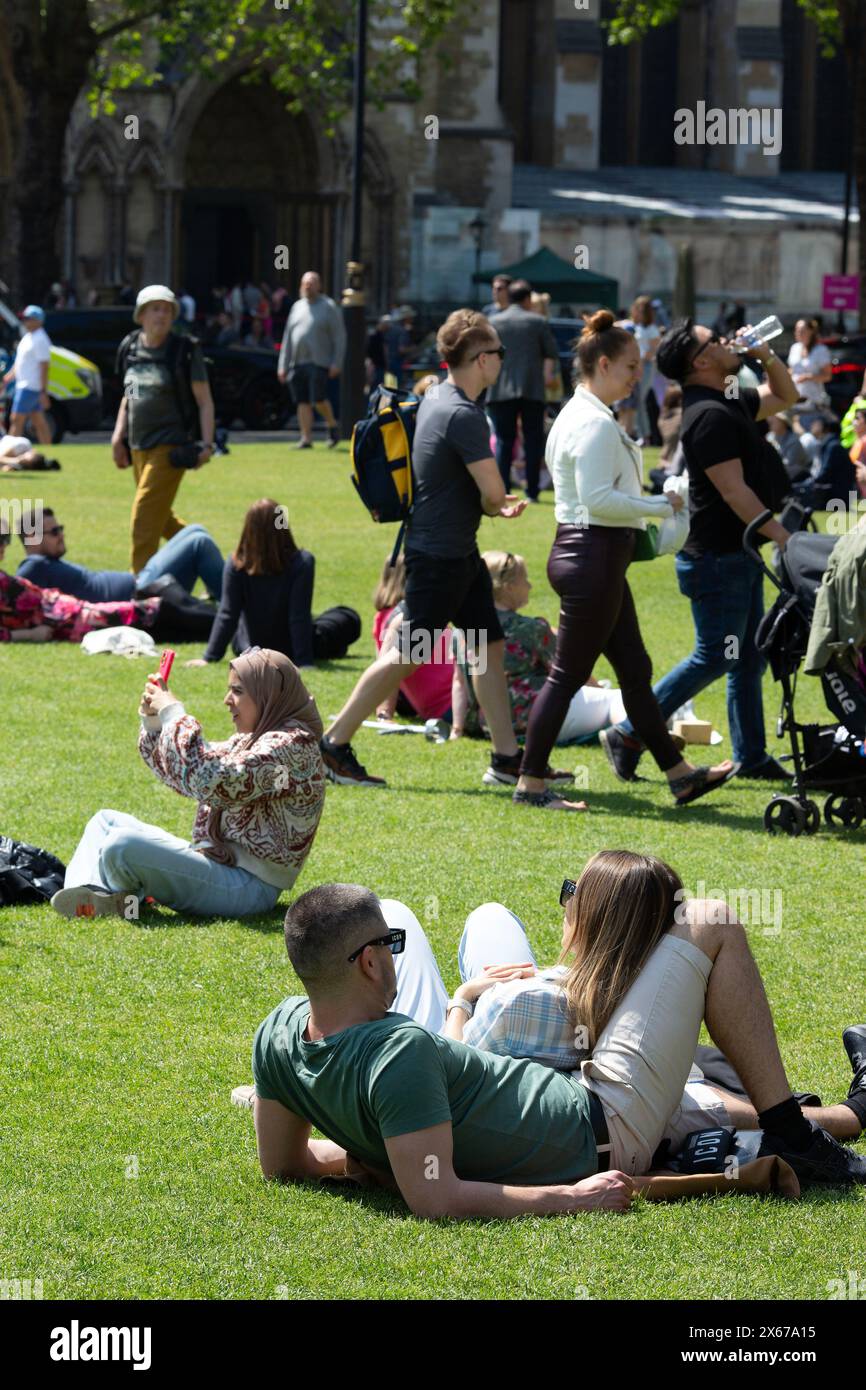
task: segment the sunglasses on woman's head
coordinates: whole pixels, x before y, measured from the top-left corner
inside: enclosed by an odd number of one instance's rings
[[[502,360],[506,354],[506,350],[504,346],[500,345],[500,347],[484,349],[469,360],[475,361],[483,355],[497,355]]]
[[[565,908],[569,900],[576,893],[577,881],[566,878],[563,882],[560,892],[559,901],[561,907]]]

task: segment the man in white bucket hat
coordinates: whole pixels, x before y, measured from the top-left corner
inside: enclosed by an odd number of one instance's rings
[[[118,348],[117,371],[124,388],[112,439],[113,458],[118,468],[133,467],[137,488],[132,508],[130,569],[137,574],[158,549],[160,537],[169,540],[187,525],[173,511],[174,500],[186,467],[198,467],[212,456],[215,424],[213,401],[201,348],[196,340],[170,331],[181,309],[172,290],[165,285],[148,285],[139,291],[132,316],[139,328],[127,336]]]

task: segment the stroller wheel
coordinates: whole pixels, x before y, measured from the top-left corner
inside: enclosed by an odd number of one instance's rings
[[[836,795],[831,795],[826,801],[824,807],[824,817],[827,824],[831,826],[837,826],[847,829],[857,829],[862,824],[864,817],[864,804],[859,798]]]
[[[783,833],[792,836],[799,836],[807,827],[807,814],[804,808],[796,798],[788,796],[776,796],[768,804],[765,810],[763,820],[764,828],[771,834]]]
[[[821,813],[818,805],[812,801],[806,801],[803,806],[803,810],[805,814],[805,833],[809,835],[815,834],[819,830],[821,823]]]

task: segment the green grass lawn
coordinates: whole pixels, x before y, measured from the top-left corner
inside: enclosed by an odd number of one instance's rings
[[[113,920],[66,922],[44,907],[0,912],[0,1017],[3,1036],[0,1277],[42,1279],[45,1298],[740,1298],[826,1298],[828,1280],[865,1272],[865,1194],[811,1189],[797,1206],[774,1199],[725,1197],[659,1208],[641,1202],[629,1214],[452,1225],[422,1224],[390,1197],[266,1185],[258,1172],[251,1115],[229,1105],[230,1087],[249,1078],[253,1030],[280,999],[299,989],[285,958],[280,914],[241,923],[155,915],[149,927]],[[384,793],[329,787],[321,828],[298,886],[350,879],[410,903],[426,925],[449,988],[458,982],[455,953],[466,912],[484,900],[499,898],[524,917],[539,960],[553,960],[560,936],[559,885],[603,846],[645,850],[671,860],[690,891],[780,890],[784,911],[779,935],[752,924],[750,942],[764,974],[792,1084],[840,1100],[850,1077],[839,1031],[866,1016],[863,963],[864,833],[826,830],[807,840],[768,837],[760,820],[771,789],[737,783],[699,806],[678,811],[649,759],[647,784],[628,789],[615,781],[598,746],[559,750],[558,765],[585,767],[589,816],[546,815],[511,806],[509,793],[481,788],[487,746],[471,741],[442,746],[361,731],[356,744],[360,758],[390,782]],[[0,654],[3,703],[2,832],[49,848],[68,861],[87,818],[100,807],[123,809],[186,836],[194,807],[159,784],[137,755],[137,707],[145,663],[85,655],[75,646],[2,645]],[[353,656],[317,671],[310,683],[324,717],[336,712],[372,653],[370,594],[392,537],[392,528],[375,529],[352,492],[346,449],[298,454],[286,446],[234,446],[231,454],[183,480],[178,512],[207,526],[225,551],[236,543],[244,509],[263,494],[287,503],[296,539],[317,555],[316,607],[348,601],[362,613],[366,631]],[[3,478],[2,499],[42,496],[66,524],[70,559],[125,569],[131,477],[114,469],[107,447],[68,445],[59,475]],[[689,651],[693,628],[669,558],[631,571],[644,632],[658,674]],[[534,586],[530,609],[556,621],[556,600],[544,576],[555,521],[548,495],[517,521],[484,520],[479,543],[525,554]],[[181,648],[172,687],[214,740],[232,732],[223,706],[227,665],[187,671],[181,661],[201,651]],[[700,696],[697,712],[727,733],[722,685]],[[826,717],[816,681],[802,678],[799,716]],[[764,699],[771,731],[779,698],[768,676]]]

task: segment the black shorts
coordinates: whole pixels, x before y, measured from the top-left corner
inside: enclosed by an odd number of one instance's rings
[[[408,627],[410,641],[415,642],[419,633],[424,633],[435,646],[435,632],[442,631],[451,623],[467,634],[467,644],[472,651],[480,643],[488,644],[504,639],[495,607],[491,577],[486,565],[477,550],[466,558],[441,558],[417,552],[406,551],[405,623]]]
[[[295,404],[313,404],[325,400],[327,395],[328,370],[308,362],[292,367],[289,374],[289,381]]]

